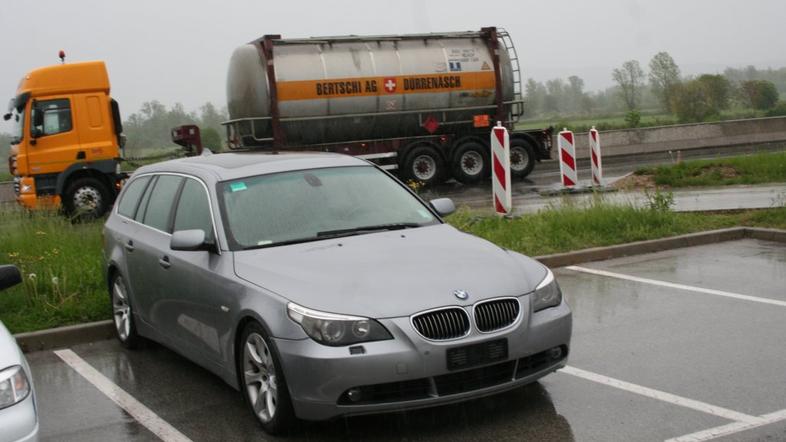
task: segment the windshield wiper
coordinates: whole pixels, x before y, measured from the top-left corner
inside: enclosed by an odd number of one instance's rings
[[[422,225],[418,223],[405,222],[403,223],[396,223],[362,226],[351,228],[324,231],[316,233],[318,237],[324,237],[345,236],[364,233],[387,230],[391,231],[394,230],[399,230],[409,228],[421,227]]]
[[[243,247],[243,250],[250,250],[303,243],[311,242],[333,238],[349,236],[378,231],[388,230],[389,231],[420,227],[424,225],[416,223],[392,223],[390,224],[384,224],[358,227],[318,232],[316,236],[268,243]]]

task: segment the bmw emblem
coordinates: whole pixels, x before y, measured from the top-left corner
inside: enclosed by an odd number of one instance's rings
[[[455,290],[453,293],[455,297],[461,300],[464,300],[468,299],[469,295],[469,293],[465,291],[461,290]]]

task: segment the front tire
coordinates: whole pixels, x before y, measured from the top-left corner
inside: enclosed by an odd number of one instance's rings
[[[113,320],[115,327],[116,337],[123,346],[130,349],[138,348],[141,342],[142,338],[138,335],[135,327],[129,293],[123,277],[119,273],[115,273],[111,280],[110,289],[110,295],[112,306]]]
[[[111,197],[108,187],[99,179],[94,177],[83,177],[75,180],[68,185],[63,195],[63,205],[67,214],[71,217],[77,220],[90,220],[100,218],[109,209]]]
[[[241,337],[241,347],[237,352],[237,363],[240,387],[246,403],[265,431],[270,434],[279,434],[289,429],[296,420],[280,359],[272,341],[261,325],[255,322],[250,322],[244,328]]]

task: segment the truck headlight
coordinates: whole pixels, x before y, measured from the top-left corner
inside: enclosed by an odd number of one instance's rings
[[[532,303],[533,313],[550,307],[558,306],[562,301],[562,295],[561,290],[551,270],[547,268],[547,275],[537,287],[533,293]]]
[[[31,388],[23,368],[17,365],[5,369],[0,372],[0,409],[6,408],[22,401],[30,394]]]
[[[364,342],[392,339],[392,335],[376,320],[360,317],[348,316],[312,310],[290,302],[287,306],[288,313],[291,319],[301,325],[306,334],[315,341],[328,346],[342,346]]]

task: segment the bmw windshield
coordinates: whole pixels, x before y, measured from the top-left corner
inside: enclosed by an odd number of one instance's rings
[[[227,235],[231,248],[237,250],[260,248],[389,230],[397,230],[440,223],[428,208],[401,185],[382,172],[371,166],[354,166],[304,170],[256,176],[218,183],[218,192]]]

